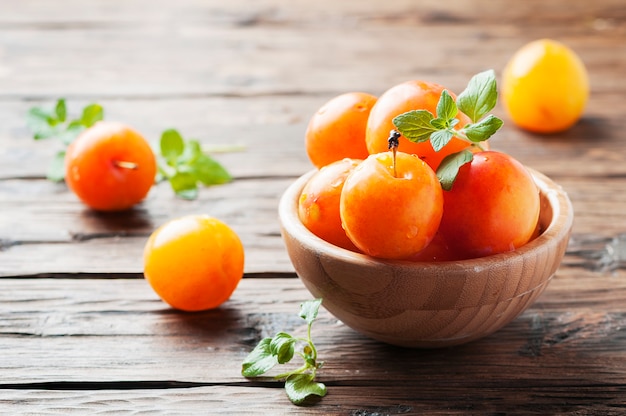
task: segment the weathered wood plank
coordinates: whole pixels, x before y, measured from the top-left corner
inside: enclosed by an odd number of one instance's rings
[[[138,130],[157,149],[161,133],[166,129],[175,128],[186,138],[195,138],[207,147],[235,146],[243,150],[230,153],[213,154],[215,158],[225,165],[235,177],[265,176],[293,176],[311,167],[304,150],[304,132],[309,118],[317,108],[322,105],[326,98],[306,98],[288,97],[284,99],[268,98],[236,98],[117,101],[101,100],[96,96],[93,100],[68,100],[70,117],[78,117],[83,106],[97,100],[105,109],[105,118],[126,123]],[[35,141],[26,125],[26,112],[33,106],[53,107],[55,99],[47,101],[0,103],[0,178],[14,177],[43,177],[55,153],[63,147],[54,139]]]
[[[597,53],[604,48],[624,49],[624,13],[619,0],[603,2],[578,2],[573,7],[551,6],[537,0],[512,7],[495,6],[490,2],[456,2],[445,7],[437,2],[415,4],[407,1],[385,2],[379,5],[351,2],[347,4],[325,1],[319,4],[279,5],[274,1],[266,1],[252,8],[244,1],[226,3],[192,1],[160,8],[143,0],[132,2],[122,9],[108,6],[106,2],[68,2],[62,13],[53,5],[25,2],[6,8],[0,21],[1,31],[10,42],[4,49],[0,82],[0,95],[5,97],[98,96],[118,97],[232,94],[236,95],[342,91],[369,88],[379,92],[393,83],[416,77],[436,78],[452,89],[462,88],[468,76],[484,68],[484,64],[500,69],[514,50],[528,40],[543,37],[558,37],[579,51],[592,69],[593,88],[600,91],[626,91],[626,80],[613,76],[617,68],[626,68],[624,54]]]
[[[290,179],[252,179],[235,181],[231,184],[203,189],[198,200],[186,201],[175,197],[167,183],[160,184],[143,204],[126,213],[101,214],[84,207],[64,186],[44,181],[0,181],[0,208],[3,214],[0,218],[0,276],[70,273],[104,273],[114,270],[118,273],[141,273],[143,269],[142,251],[144,245],[152,231],[170,219],[191,214],[210,214],[229,224],[241,238],[246,252],[246,273],[284,272],[293,273],[293,268],[287,257],[280,234],[277,213],[278,198],[291,181]]]
[[[207,21],[226,26],[246,26],[254,24],[315,22],[320,25],[334,26],[357,19],[385,22],[397,20],[406,24],[418,21],[424,24],[473,24],[477,21],[493,23],[506,22],[532,24],[544,23],[585,26],[594,18],[607,17],[618,19],[626,16],[620,0],[607,0],[591,3],[580,0],[570,1],[567,8],[557,3],[549,3],[539,0],[529,0],[521,4],[510,5],[480,0],[469,3],[457,0],[444,4],[436,0],[423,0],[418,4],[410,0],[396,0],[388,2],[372,2],[364,3],[358,0],[346,0],[338,4],[330,0],[320,0],[314,3],[291,4],[289,8],[277,0],[259,0],[255,2],[256,8],[251,8],[248,0],[234,0],[227,3],[201,0],[182,0],[174,4],[162,1],[134,0],[125,2],[123,15],[119,6],[107,7],[106,0],[93,1],[88,5],[78,0],[63,0],[68,9],[62,10],[52,5],[31,0],[25,0],[5,8],[1,22],[12,25],[31,25],[45,30],[47,22],[53,28],[64,22],[99,22],[118,21],[127,23],[159,25],[172,20]],[[156,4],[168,7],[148,7]]]
[[[260,236],[278,234],[277,208],[279,197],[293,180],[289,178],[239,179],[225,185],[202,188],[198,198],[192,201],[176,198],[168,183],[159,183],[143,202],[126,212],[112,213],[103,213],[92,210],[81,203],[76,196],[63,185],[42,180],[28,181],[0,181],[0,206],[4,215],[0,219],[0,235],[4,240],[15,236],[18,243],[23,242],[77,242],[106,237],[146,237],[158,226],[172,218],[190,214],[208,214],[221,218],[239,228],[242,233],[254,233]],[[40,225],[33,217],[42,220]]]
[[[0,208],[3,214],[0,218],[0,276],[46,275],[84,273],[142,273],[142,247],[152,231],[169,219],[189,214],[210,214],[229,224],[240,236],[246,250],[246,273],[293,273],[293,268],[288,258],[281,238],[277,210],[278,201],[282,193],[291,182],[292,178],[254,179],[238,179],[230,184],[203,189],[195,202],[176,199],[166,183],[158,185],[144,202],[130,212],[114,214],[99,214],[83,206],[64,186],[43,180],[0,180]],[[571,264],[590,264],[600,269],[602,261],[611,261],[606,250],[611,239],[623,236],[626,232],[626,177],[605,178],[600,184],[595,177],[561,177],[559,182],[569,194],[574,206],[575,218],[571,249],[565,260]],[[626,254],[613,254],[618,268],[625,267]]]
[[[142,247],[152,231],[171,218],[191,214],[210,214],[229,224],[240,236],[246,250],[246,273],[293,273],[293,268],[288,258],[281,238],[277,211],[278,199],[293,179],[251,179],[234,180],[231,184],[203,189],[196,201],[187,201],[175,198],[167,183],[158,185],[144,203],[127,213],[99,214],[83,206],[63,185],[53,184],[44,180],[0,180],[0,208],[4,214],[0,218],[0,276],[50,275],[71,273],[142,273]],[[626,231],[626,196],[623,191],[626,187],[626,177],[605,178],[600,185],[594,177],[561,178],[560,183],[569,194],[575,208],[575,222],[571,247],[565,260],[571,264],[587,264],[600,269],[602,262],[611,261],[611,255],[615,258],[616,268],[625,267],[626,254],[615,251],[611,254],[606,251],[612,238],[622,238]]]
[[[104,0],[49,2],[26,0],[4,5],[0,21],[0,275],[19,277],[0,279],[0,412],[36,414],[134,413],[155,414],[450,414],[623,414],[625,409],[626,247],[626,164],[622,131],[626,85],[626,11],[621,0],[553,2],[427,1],[396,0],[377,2],[324,0],[290,4],[273,0],[215,2],[202,0],[159,1],[131,0],[116,4]],[[298,303],[310,296],[294,275],[278,233],[276,206],[283,189],[296,177],[310,168],[301,139],[309,117],[324,101],[341,92],[359,89],[378,94],[394,84],[414,77],[437,81],[458,92],[472,74],[490,66],[500,73],[508,57],[523,43],[543,36],[563,40],[580,53],[591,73],[592,95],[583,121],[564,135],[530,135],[507,124],[492,144],[558,181],[571,196],[576,212],[575,233],[561,268],[538,302],[511,324],[486,339],[459,348],[425,351],[398,349],[363,338],[322,311],[313,331],[325,364],[319,378],[329,385],[329,395],[311,408],[291,407],[277,381],[248,382],[239,375],[240,361],[261,337],[283,330],[305,331],[297,315]],[[173,127],[208,144],[244,144],[244,152],[216,155],[237,177],[233,184],[203,190],[197,202],[176,201],[165,184],[157,186],[146,202],[129,214],[105,216],[88,211],[63,187],[42,180],[48,160],[57,149],[54,142],[34,143],[24,125],[24,114],[31,105],[50,104],[58,97],[67,96],[72,111],[93,100],[105,105],[108,119],[128,122],[155,143],[161,130]],[[141,247],[152,229],[172,216],[207,211],[227,221],[242,237],[247,250],[246,277],[230,301],[215,311],[187,315],[167,308],[141,278]],[[250,278],[257,273],[270,279]]]
[[[240,410],[258,408],[278,410],[287,403],[277,384],[255,384],[239,376],[240,361],[260,338],[284,330],[302,333],[305,329],[297,315],[298,302],[311,297],[297,279],[245,279],[230,301],[217,311],[189,314],[169,310],[142,280],[92,280],[26,279],[0,281],[0,343],[3,378],[0,388],[0,404],[15,402],[37,407],[45,398],[68,408],[99,409],[108,406],[153,406],[146,397],[153,397],[164,406],[162,412],[177,404],[189,410],[208,405],[224,410],[232,406],[231,397],[240,393],[251,400],[242,402]],[[401,408],[436,412],[501,411],[535,414],[573,411],[581,408],[620,409],[625,391],[626,352],[619,346],[626,329],[626,285],[623,270],[615,276],[580,271],[577,276],[557,276],[535,305],[507,327],[485,339],[460,347],[436,350],[414,350],[391,347],[367,339],[340,324],[323,309],[313,331],[321,358],[326,361],[319,378],[329,385],[330,393],[310,413],[345,414],[351,410],[400,412]],[[120,389],[121,402],[108,403],[112,389]],[[85,382],[89,393],[77,391],[81,382]],[[24,383],[50,383],[31,386]],[[167,390],[178,385],[184,389]]]
[[[157,298],[144,280],[137,279],[99,280],[24,279],[16,281],[2,280],[1,339],[3,346],[2,367],[8,370],[2,383],[72,381],[128,381],[173,380],[184,382],[240,382],[239,363],[260,338],[285,330],[302,333],[306,327],[297,315],[299,302],[311,297],[298,279],[244,279],[232,298],[218,310],[200,313],[180,313],[169,308]],[[500,377],[520,377],[528,382],[546,380],[556,384],[583,384],[597,378],[600,383],[618,383],[625,371],[626,352],[621,349],[619,341],[624,335],[626,288],[623,271],[614,277],[580,272],[577,277],[558,275],[536,304],[510,325],[486,339],[460,347],[436,350],[414,350],[392,347],[366,339],[338,322],[323,310],[314,329],[320,352],[326,362],[323,372],[325,379],[370,382],[388,371],[395,373],[386,383],[414,379],[412,369],[426,375],[430,384],[462,382],[479,374],[481,383],[497,383]],[[561,368],[562,373],[543,373],[546,367]],[[579,366],[586,366],[588,375],[574,374]],[[17,358],[26,353],[32,361],[25,363]],[[493,371],[497,366],[505,366],[501,371]]]
[[[329,93],[316,96],[290,96],[243,98],[172,99],[168,100],[112,100],[93,98],[105,107],[105,118],[127,123],[141,132],[156,148],[161,132],[169,128],[177,128],[185,137],[198,139],[207,146],[237,145],[243,147],[242,151],[214,155],[235,177],[274,176],[297,176],[312,167],[304,150],[304,135],[309,118],[326,101],[335,94]],[[593,94],[583,120],[568,132],[551,136],[531,134],[515,128],[500,106],[494,112],[505,120],[504,128],[492,139],[492,148],[510,153],[524,163],[550,176],[581,176],[626,175],[626,152],[622,151],[621,119],[623,112],[620,105],[623,93]],[[25,114],[32,106],[41,105],[51,108],[54,100],[29,102],[16,101],[0,102],[0,179],[42,177],[55,152],[60,150],[60,144],[53,140],[34,141],[25,123]],[[90,100],[69,100],[70,111],[75,117]],[[368,89],[364,83],[359,89]]]
[[[0,391],[0,405],[9,412],[40,415],[77,414],[139,414],[162,415],[218,414],[241,415],[260,414],[283,415],[359,415],[368,416],[417,414],[440,415],[493,414],[522,415],[569,414],[599,414],[609,416],[618,416],[624,413],[622,397],[625,391],[623,386],[602,386],[549,388],[514,385],[492,388],[464,386],[462,393],[456,388],[406,385],[406,391],[380,386],[375,389],[362,386],[339,386],[330,386],[330,393],[318,403],[304,407],[295,407],[289,403],[283,391],[278,388],[267,389],[236,386],[220,386],[151,390],[147,389],[129,390],[10,390]]]

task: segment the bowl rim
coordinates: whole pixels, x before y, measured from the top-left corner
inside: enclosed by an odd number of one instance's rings
[[[546,175],[530,167],[525,168],[531,173],[540,193],[544,195],[552,211],[552,219],[538,236],[524,245],[512,251],[476,258],[457,260],[439,261],[435,262],[376,258],[363,253],[358,253],[329,243],[308,230],[301,221],[298,214],[298,201],[302,190],[307,182],[319,169],[313,169],[302,175],[287,188],[280,199],[278,212],[283,234],[287,232],[296,237],[300,244],[308,246],[318,254],[340,259],[352,264],[376,263],[399,267],[441,268],[462,266],[480,270],[512,256],[526,256],[531,255],[550,246],[555,246],[569,237],[573,224],[574,214],[572,204],[565,190]]]

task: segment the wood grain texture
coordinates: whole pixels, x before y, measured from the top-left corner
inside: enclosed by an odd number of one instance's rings
[[[411,0],[283,2],[278,0],[196,0],[58,1],[24,0],[4,3],[0,15],[0,277],[0,414],[333,414],[366,416],[404,414],[589,414],[620,415],[626,412],[626,165],[623,129],[626,59],[626,12],[622,0],[525,2]],[[280,237],[277,216],[278,198],[291,182],[312,167],[304,151],[303,135],[310,115],[333,95],[354,90],[379,94],[398,82],[418,78],[435,81],[459,92],[472,74],[490,67],[500,74],[508,58],[527,41],[549,36],[567,43],[581,56],[589,69],[592,92],[583,120],[566,133],[550,136],[529,134],[514,127],[500,105],[494,110],[506,123],[491,144],[557,181],[569,195],[576,213],[573,234],[561,267],[537,302],[516,320],[488,338],[457,348],[419,351],[391,347],[362,337],[323,311],[313,329],[325,365],[319,376],[329,387],[328,397],[301,409],[290,405],[279,383],[267,378],[252,382],[239,376],[240,362],[260,338],[282,330],[305,331],[297,312],[299,302],[311,297],[295,274]],[[126,215],[99,215],[84,208],[64,186],[44,180],[47,163],[59,148],[55,141],[33,141],[25,124],[25,112],[34,105],[50,106],[59,97],[67,97],[71,115],[94,100],[104,105],[107,119],[127,122],[156,144],[162,130],[173,127],[207,145],[242,144],[244,151],[214,155],[236,178],[225,186],[202,189],[198,201],[176,200],[166,184],[157,185],[145,202]],[[246,251],[246,276],[230,301],[217,310],[193,315],[167,309],[141,278],[141,251],[149,233],[168,218],[201,211],[221,217],[241,235]]]
[[[281,388],[249,388],[238,386],[202,386],[187,388],[114,390],[32,390],[0,391],[0,409],[17,414],[55,415],[64,414],[142,414],[157,415],[224,414],[241,415],[260,414],[283,415],[336,415],[367,416],[420,414],[437,415],[495,414],[520,415],[537,415],[600,414],[608,416],[618,416],[623,414],[623,387],[605,387],[565,386],[558,389],[515,385],[479,388],[464,386],[462,390],[455,386],[451,387],[405,384],[408,395],[398,393],[398,389],[378,386],[376,388],[333,386],[331,392],[324,399],[324,405],[316,404],[297,408],[289,403]],[[441,395],[446,397],[445,403],[440,400]],[[573,390],[577,396],[572,397]]]
[[[280,384],[265,377],[258,382],[244,380],[239,374],[241,360],[260,338],[284,330],[302,334],[306,328],[297,316],[298,303],[310,297],[298,279],[244,279],[230,301],[216,311],[190,314],[169,310],[142,280],[1,279],[0,284],[0,348],[3,352],[0,365],[4,369],[0,390],[0,404],[15,405],[16,409],[61,408],[95,411],[139,409],[164,414],[176,411],[197,411],[204,406],[217,414],[232,409],[234,397],[246,398],[232,412],[246,412],[254,409],[277,413],[298,412],[297,408],[289,407]],[[620,412],[625,391],[626,352],[618,346],[626,327],[626,282],[623,271],[616,274],[580,273],[575,280],[557,275],[534,306],[510,324],[486,339],[459,347],[433,350],[415,350],[392,347],[365,338],[339,323],[323,309],[312,330],[322,360],[326,361],[319,378],[329,385],[329,395],[310,409],[300,409],[302,414],[352,414],[357,411],[393,414],[406,410],[460,414],[464,411],[532,414],[570,412],[580,409]]]
[[[106,119],[126,122],[141,132],[155,147],[162,131],[175,126],[185,137],[198,139],[206,146],[240,145],[243,151],[213,155],[221,162],[226,165],[236,178],[259,177],[297,177],[312,167],[304,150],[304,135],[310,116],[334,94],[328,93],[317,96],[298,96],[153,100],[108,100],[92,99],[104,105]],[[599,177],[618,178],[626,176],[626,153],[617,150],[623,146],[620,118],[623,114],[620,106],[622,94],[616,92],[609,95],[599,94],[593,95],[583,119],[568,132],[558,135],[535,135],[515,128],[499,105],[495,113],[505,120],[505,125],[491,141],[492,148],[510,153],[527,165],[557,179],[569,176],[580,178]],[[25,123],[25,116],[29,108],[38,105],[51,108],[55,98],[49,100],[18,102],[0,102],[0,179],[39,179],[44,177],[49,162],[61,146],[53,140],[33,141]],[[81,108],[92,100],[69,100],[70,112],[77,117]],[[575,168],[582,164],[587,168],[583,171]]]
[[[117,273],[142,273],[141,253],[148,236],[157,226],[174,217],[187,214],[206,213],[217,216],[233,227],[240,234],[247,252],[246,273],[263,273],[270,272],[293,273],[293,268],[285,251],[278,221],[278,199],[294,179],[279,178],[239,179],[227,185],[202,189],[198,200],[190,202],[176,199],[166,182],[157,186],[145,202],[128,213],[107,215],[98,214],[85,208],[64,186],[43,180],[0,180],[0,253],[0,276],[76,273],[107,273],[113,263]],[[626,233],[626,177],[605,178],[600,182],[592,177],[568,177],[554,179],[566,190],[574,206],[575,220],[572,240],[577,244],[570,249],[565,261],[570,263],[587,264],[591,267],[602,267],[599,263],[593,266],[593,255],[600,261],[612,239]],[[624,267],[625,254],[617,252],[614,259],[615,267]]]
[[[0,21],[5,33],[12,38],[11,47],[4,49],[3,73],[10,75],[0,86],[4,96],[91,96],[95,94],[114,97],[213,94],[270,94],[311,92],[321,90],[339,92],[367,87],[378,93],[388,85],[418,75],[428,78],[436,77],[452,89],[459,88],[487,62],[500,69],[515,48],[531,39],[557,36],[568,42],[588,60],[609,59],[604,65],[594,65],[593,85],[600,90],[626,89],[624,79],[602,76],[613,72],[609,65],[625,67],[625,56],[601,54],[600,49],[624,46],[623,8],[618,0],[587,3],[579,0],[565,8],[535,0],[516,7],[496,6],[486,0],[443,4],[431,1],[417,5],[406,0],[363,5],[357,0],[339,4],[330,1],[287,5],[271,0],[251,4],[244,0],[224,4],[219,2],[184,1],[157,7],[143,0],[113,6],[104,1],[92,2],[66,1],[63,14],[54,6],[32,0],[7,9]]]

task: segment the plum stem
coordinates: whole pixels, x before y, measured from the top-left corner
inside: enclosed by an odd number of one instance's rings
[[[113,162],[115,166],[120,168],[127,169],[135,170],[139,167],[137,163],[126,161],[122,161],[114,160]]]
[[[397,177],[396,162],[396,157],[397,149],[399,146],[399,140],[401,136],[399,132],[395,130],[391,130],[390,133],[388,140],[388,149],[392,151],[393,155],[393,171],[394,177]]]

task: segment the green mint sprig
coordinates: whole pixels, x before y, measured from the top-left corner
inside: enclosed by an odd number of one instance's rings
[[[456,103],[447,90],[443,90],[436,108],[436,116],[430,112],[422,109],[410,111],[396,116],[393,120],[394,125],[401,134],[409,140],[417,143],[429,140],[434,150],[439,151],[454,137],[464,140],[481,149],[480,143],[490,138],[503,124],[502,120],[492,115],[487,115],[496,105],[498,96],[495,72],[491,69],[472,76],[466,88],[457,98]],[[472,161],[473,153],[468,150],[463,150],[445,157],[436,172],[443,189],[447,190],[451,189],[461,166]],[[470,123],[459,129],[454,129],[458,122],[457,115],[460,110],[471,119]]]
[[[67,146],[85,129],[90,127],[98,121],[102,120],[104,116],[104,109],[98,104],[94,103],[90,104],[83,108],[81,116],[75,119],[68,119],[67,110],[65,99],[62,98],[57,100],[55,107],[51,110],[40,107],[33,107],[28,111],[26,119],[27,124],[33,133],[33,139],[38,140],[49,138],[57,138],[63,143],[64,148],[56,153],[54,158],[50,164],[46,175],[49,180],[56,182],[60,182],[64,180],[65,171],[64,162]]]
[[[297,338],[285,332],[279,332],[273,338],[267,337],[262,340],[245,359],[242,364],[242,375],[249,378],[259,376],[272,369],[275,365],[288,363],[296,353],[303,359],[304,365],[294,370],[276,375],[274,379],[285,379],[285,389],[288,397],[293,404],[300,405],[310,396],[314,395],[322,397],[326,395],[327,389],[324,384],[315,381],[316,371],[322,367],[323,362],[317,361],[317,351],[311,337],[311,327],[318,314],[322,299],[315,299],[301,303],[300,317],[307,321],[307,338]],[[300,342],[305,344],[301,351],[296,351],[295,345]]]
[[[169,181],[175,193],[183,199],[195,199],[198,194],[198,182],[206,186],[226,183],[233,179],[225,168],[211,157],[208,153],[237,151],[241,150],[241,146],[225,146],[209,148],[202,148],[198,140],[191,140],[185,141],[176,130],[171,129],[163,132],[160,142],[159,169],[157,180],[165,179]],[[95,102],[83,108],[81,116],[75,119],[68,119],[66,100],[60,97],[52,110],[41,107],[34,107],[29,110],[26,117],[26,121],[33,134],[35,140],[50,138],[57,138],[63,143],[64,148],[58,151],[47,170],[47,178],[56,182],[64,181],[65,170],[64,161],[67,147],[72,143],[81,132],[104,118],[104,108]]]
[[[193,139],[185,140],[176,129],[169,129],[162,133],[160,141],[159,174],[158,180],[165,179],[169,181],[172,188],[176,195],[184,199],[195,199],[198,194],[198,183],[207,186],[221,184],[231,181],[232,177],[226,169],[203,150],[199,141]]]

